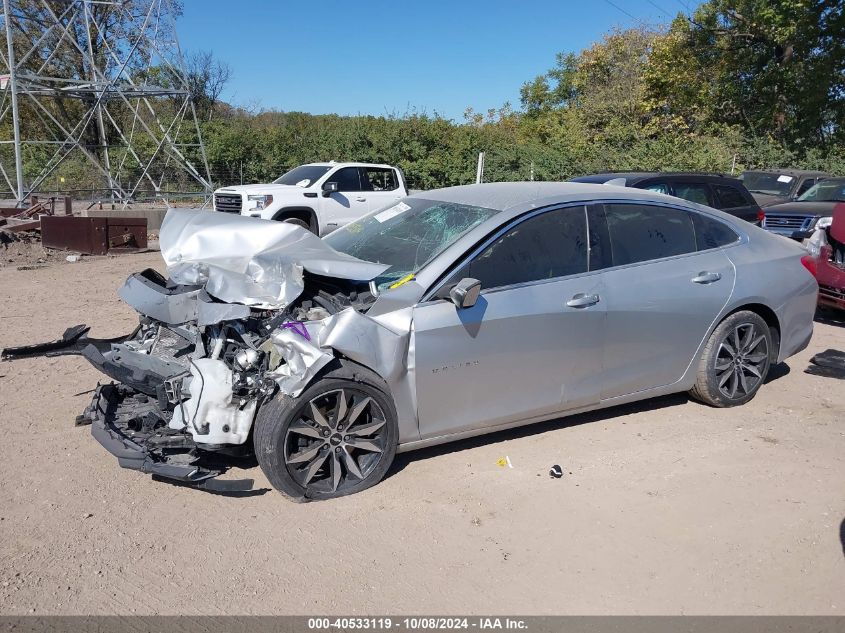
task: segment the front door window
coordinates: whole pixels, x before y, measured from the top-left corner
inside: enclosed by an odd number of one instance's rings
[[[587,273],[587,239],[585,207],[581,206],[553,210],[515,222],[452,275],[445,287],[463,277],[474,277],[482,281],[482,294],[473,308],[459,309],[446,298],[423,303],[414,310],[414,347],[420,430],[423,438],[463,430],[492,427],[537,416],[545,416],[597,403],[601,388],[601,353],[605,323],[601,273]],[[597,297],[595,305],[567,306],[574,297]]]

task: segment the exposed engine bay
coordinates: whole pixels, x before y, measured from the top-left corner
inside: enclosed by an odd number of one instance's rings
[[[3,360],[45,355],[80,354],[114,382],[98,386],[91,403],[77,420],[77,424],[91,424],[93,437],[118,458],[120,465],[157,476],[221,491],[249,489],[253,482],[209,481],[226,470],[227,461],[219,457],[244,455],[253,451],[250,436],[257,409],[280,390],[295,398],[318,372],[345,351],[371,357],[362,359],[386,376],[400,374],[404,359],[387,350],[402,350],[402,334],[365,316],[379,295],[372,281],[385,267],[338,253],[305,229],[291,225],[200,211],[170,211],[161,229],[161,247],[170,278],[150,269],[131,275],[118,294],[140,314],[139,325],[130,335],[116,339],[89,339],[85,325],[69,329],[60,341],[3,350]]]

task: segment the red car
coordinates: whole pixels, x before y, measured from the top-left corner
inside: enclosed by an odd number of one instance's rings
[[[807,255],[802,260],[807,268],[815,277],[819,285],[819,291],[818,302],[820,306],[826,306],[845,310],[845,203],[838,203],[833,211],[832,221],[825,233],[818,256]]]

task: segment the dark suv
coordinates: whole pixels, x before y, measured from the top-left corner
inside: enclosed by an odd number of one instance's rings
[[[687,172],[626,172],[624,173],[607,173],[583,176],[571,179],[570,182],[592,183],[601,184],[619,180],[616,184],[658,192],[712,207],[752,223],[759,224],[762,218],[760,206],[744,186],[740,180],[722,174]]]
[[[797,199],[819,181],[830,176],[824,172],[792,169],[774,169],[770,170],[751,170],[743,172],[740,178],[747,189],[761,206],[765,207]]]
[[[765,216],[762,225],[765,229],[800,241],[811,237],[822,220],[831,218],[836,207],[845,201],[845,178],[831,178],[821,180],[808,190],[796,200],[764,207]]]

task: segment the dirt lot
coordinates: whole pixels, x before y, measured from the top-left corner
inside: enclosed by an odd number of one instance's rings
[[[845,382],[803,373],[811,354],[828,348],[845,349],[845,322],[819,323],[811,347],[781,368],[753,402],[739,409],[713,410],[677,396],[549,423],[401,456],[385,482],[359,495],[330,502],[295,505],[273,491],[238,499],[151,481],[148,476],[122,469],[73,419],[87,404],[99,374],[80,358],[41,359],[0,364],[0,426],[5,436],[0,448],[0,614],[308,614],[312,613],[679,614],[840,614],[845,612]],[[151,253],[18,270],[13,265],[0,269],[0,347],[55,338],[69,325],[88,322],[101,337],[122,334],[135,325],[134,313],[117,299],[115,290],[129,272],[160,263],[158,254]],[[253,477],[259,490],[269,485],[257,467],[229,471],[230,478]],[[567,475],[555,481],[546,474],[552,464],[561,464]],[[506,455],[514,468],[496,465]]]

